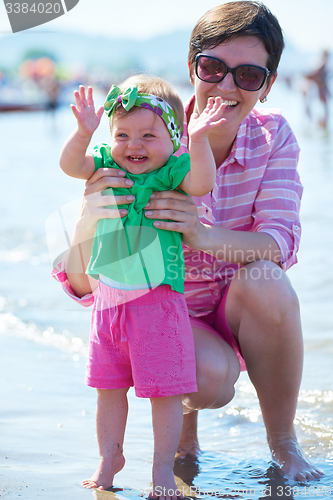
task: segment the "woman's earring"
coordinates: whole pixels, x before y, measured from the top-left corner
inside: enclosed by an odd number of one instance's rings
[[[258,100],[260,100],[260,103],[264,103],[267,102],[267,96],[264,97]]]

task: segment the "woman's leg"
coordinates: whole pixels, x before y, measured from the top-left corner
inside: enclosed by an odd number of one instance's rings
[[[174,463],[174,459],[181,432],[183,416],[181,395],[156,398],[151,398],[154,441],[153,478],[153,492],[152,497],[172,498],[176,499],[177,495],[177,488],[173,472]],[[179,497],[181,492],[178,492]]]
[[[257,392],[267,433],[267,437],[273,458],[277,461],[288,476],[297,480],[318,478],[322,473],[306,461],[298,445],[293,422],[296,410],[298,394],[301,381],[303,360],[303,343],[298,299],[285,273],[276,265],[267,261],[258,261],[250,264],[238,271],[231,283],[226,302],[226,319],[231,330],[240,344],[250,378]]]
[[[184,415],[182,432],[176,456],[176,458],[184,458],[188,456],[196,457],[199,452],[199,447],[197,435],[197,410],[207,408],[218,408],[225,405],[231,401],[234,395],[234,385],[238,378],[240,371],[238,358],[232,348],[220,337],[208,331],[198,328],[193,328],[195,351],[198,392],[189,394],[183,395],[183,407]]]
[[[100,457],[100,461],[96,471],[90,479],[82,482],[82,486],[86,488],[97,488],[104,490],[112,486],[114,475],[122,469],[125,463],[125,459],[123,455],[123,443],[126,423],[128,410],[127,394],[128,388],[123,389],[97,390],[98,395],[96,419],[97,437]]]

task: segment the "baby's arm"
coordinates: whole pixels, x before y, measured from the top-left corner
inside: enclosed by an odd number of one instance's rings
[[[100,122],[104,109],[102,105],[95,113],[94,103],[92,95],[92,88],[88,87],[86,98],[84,86],[80,86],[79,91],[74,92],[76,107],[72,103],[71,108],[77,120],[78,125],[76,130],[70,136],[65,143],[61,152],[60,159],[60,166],[66,174],[73,177],[87,180],[92,176],[95,170],[94,160],[92,155],[86,153],[88,147],[94,132],[97,128]]]
[[[214,157],[209,143],[208,136],[212,129],[219,127],[224,120],[223,115],[226,106],[222,101],[220,97],[216,97],[214,101],[213,97],[208,99],[206,107],[201,114],[193,113],[188,127],[189,141],[189,149],[191,164],[191,169],[179,186],[185,192],[193,196],[202,196],[209,193],[214,187],[216,176],[216,166]]]

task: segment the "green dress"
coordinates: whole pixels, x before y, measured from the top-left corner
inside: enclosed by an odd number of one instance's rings
[[[153,191],[173,190],[180,184],[190,169],[190,156],[186,153],[178,157],[172,155],[164,166],[154,171],[137,175],[126,172],[126,178],[133,180],[134,184],[132,188],[108,188],[103,191],[102,195],[132,195],[136,197],[133,203],[120,206],[128,210],[128,216],[114,219],[101,219],[98,224],[95,237],[90,261],[86,273],[97,279],[99,274],[105,276],[117,282],[130,286],[140,285],[151,288],[164,284],[169,284],[173,290],[184,293],[184,260],[180,233],[158,229],[153,226],[154,219],[149,219],[145,217],[143,209],[148,202]],[[113,160],[111,156],[111,148],[106,144],[99,144],[94,149],[93,153],[96,170],[100,168],[117,168],[123,170]],[[116,205],[111,205],[106,208],[116,208]]]

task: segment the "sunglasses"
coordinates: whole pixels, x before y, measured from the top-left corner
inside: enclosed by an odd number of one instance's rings
[[[222,81],[228,73],[232,74],[235,85],[243,90],[252,91],[256,91],[263,87],[266,80],[271,73],[267,68],[253,65],[241,65],[234,68],[230,68],[221,60],[217,58],[201,54],[198,54],[195,59],[195,68],[197,77],[204,82],[213,83],[217,83]]]

